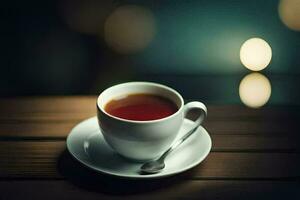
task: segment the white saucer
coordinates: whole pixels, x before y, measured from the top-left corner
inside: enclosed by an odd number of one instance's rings
[[[67,147],[70,153],[81,163],[92,169],[106,174],[129,178],[143,179],[150,178],[158,178],[173,175],[187,170],[195,166],[205,159],[210,151],[212,145],[210,136],[203,127],[199,127],[195,133],[189,138],[176,150],[166,158],[165,162],[166,166],[164,170],[158,174],[142,175],[139,170],[142,163],[137,163],[128,160],[118,155],[106,144],[98,126],[97,118],[93,117],[80,123],[72,129],[67,139]],[[193,123],[192,121],[185,119],[182,127],[178,135],[179,138],[188,131]]]

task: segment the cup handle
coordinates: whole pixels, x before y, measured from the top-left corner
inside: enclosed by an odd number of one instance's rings
[[[200,126],[204,119],[206,118],[207,114],[207,110],[206,106],[202,103],[197,101],[192,101],[194,102],[190,102],[184,105],[184,116],[186,117],[187,114],[190,110],[195,109],[199,109],[201,111],[199,115],[195,121],[194,120],[194,124],[191,130],[195,129]]]
[[[183,136],[178,140],[174,143],[172,145],[159,159],[163,159],[168,155],[175,149],[191,135],[194,133],[201,124],[207,115],[207,110],[206,106],[203,103],[195,101],[194,102],[190,102],[184,105],[184,118],[190,110],[194,109],[198,109],[201,111],[200,114],[194,123],[193,127]]]

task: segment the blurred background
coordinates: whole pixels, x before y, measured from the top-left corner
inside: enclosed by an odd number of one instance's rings
[[[267,105],[299,105],[300,59],[300,0],[294,0],[238,0],[188,0],[184,1],[168,0],[163,1],[139,0],[118,1],[114,0],[54,0],[30,1],[7,1],[1,5],[0,67],[0,93],[2,97],[38,95],[96,95],[108,86],[127,81],[154,81],[176,88],[187,99],[195,99],[214,104],[242,104],[255,108]]]

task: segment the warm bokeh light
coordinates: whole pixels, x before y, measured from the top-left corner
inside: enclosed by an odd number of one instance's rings
[[[104,28],[104,32],[105,40],[110,47],[116,51],[120,53],[126,54],[135,53],[147,47],[152,40],[154,36],[156,30],[154,16],[150,10],[140,6],[132,5],[118,7],[107,19]]]
[[[293,30],[300,31],[300,0],[281,0],[278,8],[280,18],[285,25],[289,28]]]
[[[61,6],[61,13],[66,24],[73,30],[77,31],[81,33],[96,35],[103,34],[103,29],[104,23],[106,18],[113,9],[113,0],[100,0],[102,1],[94,0],[63,0]]]
[[[239,86],[239,93],[241,101],[246,105],[253,108],[258,108],[262,106],[267,103],[271,95],[271,86],[270,82],[267,77],[259,73],[254,72],[248,75],[243,78]]]
[[[272,55],[272,51],[270,45],[264,40],[260,38],[252,38],[243,43],[242,47],[241,45],[240,54],[240,59],[243,65],[247,68],[253,71],[259,71],[267,67],[271,60]]]

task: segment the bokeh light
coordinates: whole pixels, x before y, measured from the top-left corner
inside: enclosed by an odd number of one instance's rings
[[[94,0],[64,0],[61,5],[61,13],[65,22],[71,29],[81,33],[89,34],[94,35],[103,35],[103,26],[106,18],[110,13],[113,9],[114,4],[112,0],[100,0],[102,1]]]
[[[254,108],[258,108],[262,106],[267,103],[271,95],[271,86],[270,82],[267,77],[259,73],[255,72],[244,77],[241,82],[239,86],[239,95],[241,100],[246,106]]]
[[[142,50],[147,47],[152,40],[155,34],[156,29],[154,17],[152,13],[149,9],[140,6],[132,5],[125,5],[117,8],[107,19],[105,23],[104,30],[104,34],[105,40],[110,47],[116,51],[120,53],[125,54],[135,53]]]
[[[300,0],[281,0],[279,4],[278,10],[280,18],[285,25],[289,28],[293,30],[300,31]]]
[[[241,45],[240,54],[240,59],[243,65],[247,68],[254,71],[259,71],[267,67],[271,60],[272,55],[272,51],[270,45],[264,40],[260,38],[252,38],[243,43],[242,47]]]

